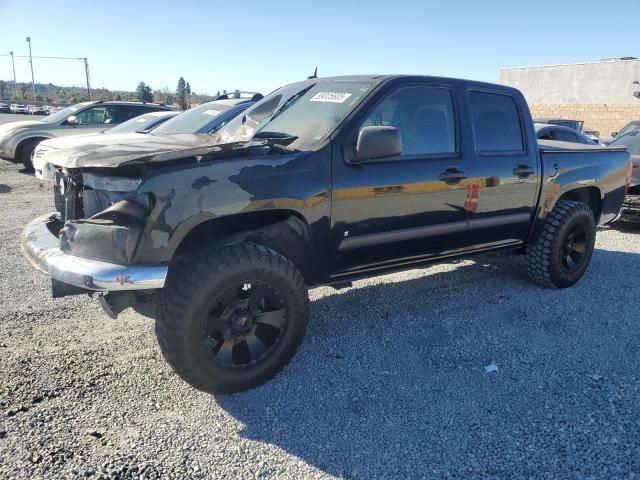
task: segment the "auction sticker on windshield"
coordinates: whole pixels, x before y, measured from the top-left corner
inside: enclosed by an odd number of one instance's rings
[[[323,102],[338,103],[342,103],[352,95],[351,93],[339,92],[318,92],[315,96],[310,99],[311,102]]]

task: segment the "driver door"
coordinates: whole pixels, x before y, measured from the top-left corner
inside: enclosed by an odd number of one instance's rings
[[[468,194],[465,179],[470,168],[469,159],[461,153],[455,96],[453,87],[438,85],[409,85],[396,88],[372,108],[357,130],[367,126],[392,126],[398,129],[402,138],[402,154],[396,157],[351,164],[341,156],[334,158],[334,186],[332,212],[332,273],[337,275],[404,262],[416,261],[428,256],[441,254],[464,246],[467,232],[467,215],[465,204]]]

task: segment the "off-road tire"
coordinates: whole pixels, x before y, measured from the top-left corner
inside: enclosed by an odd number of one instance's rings
[[[566,288],[576,283],[582,276],[588,267],[593,251],[595,240],[596,226],[593,213],[586,204],[568,200],[560,200],[546,218],[541,234],[534,244],[527,246],[525,255],[528,274],[533,280],[542,285],[551,288]],[[563,247],[570,233],[575,228],[583,228],[585,233],[585,251],[575,269],[570,271],[563,267]]]
[[[156,320],[156,334],[163,356],[181,378],[197,389],[214,394],[233,393],[257,386],[272,378],[288,364],[302,341],[308,324],[309,304],[307,287],[300,272],[290,260],[272,250],[252,243],[243,243],[195,255],[178,261],[170,269],[166,284],[162,292]],[[282,293],[281,298],[286,309],[287,321],[277,345],[262,359],[245,367],[233,367],[221,366],[203,343],[202,319],[207,316],[213,298],[234,282],[268,282]]]
[[[40,140],[27,140],[22,146],[21,144],[18,154],[18,161],[22,163],[26,171],[30,172],[34,171],[32,160],[32,154],[36,147],[40,142]]]

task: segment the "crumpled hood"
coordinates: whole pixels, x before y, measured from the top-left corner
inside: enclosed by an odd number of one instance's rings
[[[25,121],[20,121],[8,123],[0,125],[0,132],[5,131],[14,130],[22,128],[25,128],[33,126],[43,126],[44,122],[37,120],[27,120]]]
[[[130,162],[154,162],[165,161],[190,156],[202,155],[220,149],[216,145],[216,139],[208,135],[182,134],[156,136],[149,134],[120,134],[108,135],[92,135],[67,142],[45,142],[44,147],[52,145],[51,150],[46,151],[41,158],[42,163],[50,163],[60,167],[71,168],[102,167],[113,168]],[[59,144],[63,148],[56,148]]]

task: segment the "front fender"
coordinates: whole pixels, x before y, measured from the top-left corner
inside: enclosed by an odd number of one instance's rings
[[[21,131],[6,139],[2,143],[3,158],[15,159],[17,151],[21,143],[28,140],[36,138],[48,139],[55,138],[51,133],[38,129],[30,130],[32,129],[26,129],[28,130]]]
[[[329,214],[328,195],[329,176],[318,175],[318,168],[314,168],[305,154],[291,154],[220,160],[166,168],[153,172],[143,180],[138,190],[140,194],[153,194],[156,200],[135,255],[136,262],[155,263],[170,261],[181,242],[195,227],[209,220],[251,212],[275,210],[289,210],[295,212],[310,225]]]

